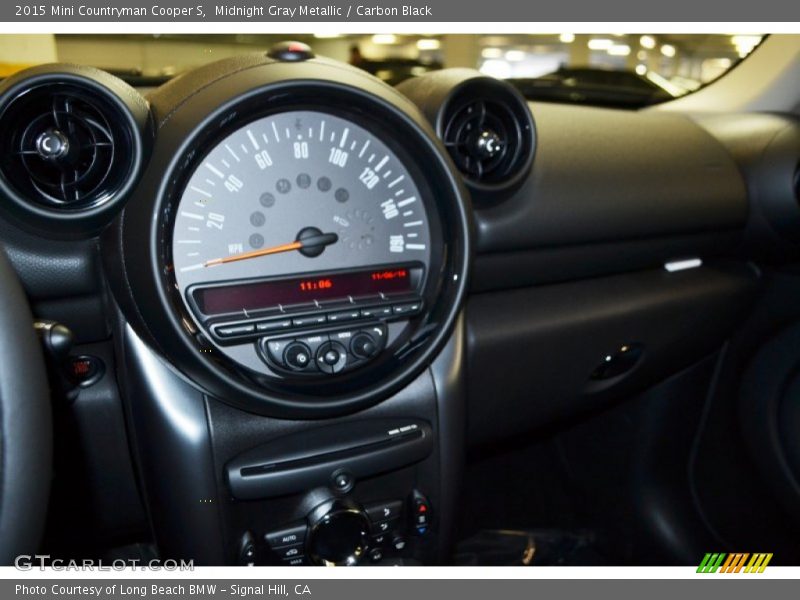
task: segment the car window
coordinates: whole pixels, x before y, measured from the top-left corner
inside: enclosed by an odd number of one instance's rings
[[[451,67],[475,68],[490,76],[510,80],[528,99],[631,108],[646,106],[688,94],[723,75],[761,43],[763,36],[748,34],[561,34],[523,35],[469,35],[465,34],[419,35],[378,34],[374,35],[295,35],[291,36],[311,45],[317,53],[358,66],[391,85],[439,69]],[[140,87],[156,86],[182,72],[214,60],[248,52],[261,52],[286,36],[268,35],[72,35],[8,35],[0,47],[0,76],[6,76],[29,65],[56,61],[85,64],[105,69]]]

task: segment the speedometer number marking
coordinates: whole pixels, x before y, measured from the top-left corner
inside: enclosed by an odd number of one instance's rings
[[[395,253],[400,253],[404,252],[405,246],[405,241],[403,235],[392,235],[389,240],[390,246],[390,252]]]
[[[225,182],[225,186],[228,191],[233,192],[237,192],[243,188],[244,184],[240,179],[233,175],[229,175]]]
[[[209,212],[206,222],[207,227],[222,230],[225,219],[225,216],[219,213]]]
[[[254,159],[259,168],[263,170],[272,165],[273,163],[272,159],[266,150],[264,150],[254,155]]]
[[[368,189],[372,189],[378,184],[380,180],[377,174],[373,170],[366,166],[359,177],[359,178],[364,184]]]
[[[382,208],[384,216],[387,220],[397,217],[399,214],[397,207],[393,199],[389,199],[381,203]]]
[[[303,141],[304,142],[294,142],[294,159],[307,159],[309,156],[309,150],[307,142]]]
[[[330,149],[329,158],[330,163],[342,168],[346,166],[349,155],[348,152],[335,147]]]

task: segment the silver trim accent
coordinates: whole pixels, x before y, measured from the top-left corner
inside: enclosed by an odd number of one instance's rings
[[[664,265],[664,269],[669,272],[676,272],[700,267],[703,263],[702,259],[698,258],[689,258],[691,259],[686,259],[667,262]]]

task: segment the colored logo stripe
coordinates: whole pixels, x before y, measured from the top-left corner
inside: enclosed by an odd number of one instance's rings
[[[727,555],[724,553],[706,553],[702,561],[697,570],[698,573],[715,573]]]
[[[715,573],[719,570],[720,573],[763,573],[773,556],[773,553],[756,553],[751,555],[750,553],[706,553],[696,572],[701,573]]]
[[[763,573],[773,556],[773,553],[757,553],[759,554],[754,554],[744,571],[746,573]]]
[[[734,572],[738,573],[743,567],[745,562],[750,555],[749,553],[734,553],[728,555],[720,571],[722,573],[732,573]]]

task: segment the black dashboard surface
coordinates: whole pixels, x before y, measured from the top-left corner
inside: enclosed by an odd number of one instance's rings
[[[259,54],[209,65],[141,95],[126,88],[133,112],[146,108],[146,118],[133,119],[144,157],[142,172],[85,227],[58,216],[63,207],[48,205],[51,222],[28,218],[17,202],[0,210],[0,240],[25,289],[35,318],[62,322],[75,332],[75,349],[103,357],[110,370],[98,386],[75,393],[59,410],[75,412],[95,467],[113,456],[125,465],[112,476],[92,467],[88,478],[100,483],[97,504],[135,507],[96,526],[111,539],[120,530],[147,529],[142,506],[168,507],[149,516],[160,545],[181,555],[194,555],[211,564],[236,561],[246,535],[313,516],[323,504],[339,515],[386,494],[432,501],[442,513],[427,539],[427,524],[409,547],[416,558],[432,564],[444,560],[453,534],[458,487],[467,450],[508,442],[633,397],[717,353],[751,308],[762,285],[760,266],[788,262],[798,257],[797,166],[800,126],[790,116],[724,114],[701,118],[656,111],[628,111],[526,102],[505,84],[465,70],[426,75],[393,89],[350,67],[322,59],[285,64]],[[175,300],[166,243],[184,175],[202,163],[211,141],[272,111],[325,108],[326,103],[376,135],[405,162],[404,177],[415,177],[439,239],[425,272],[418,296],[395,302],[392,296],[346,305],[358,326],[333,323],[346,312],[316,303],[298,309],[240,318],[249,335],[282,319],[293,333],[286,346],[343,341],[370,328],[392,340],[349,372],[300,381],[299,369],[281,371],[267,353],[275,340],[209,343],[217,330],[191,315],[192,305]],[[287,484],[288,495],[238,502],[228,494],[230,466],[279,445],[286,435],[296,452],[288,463],[341,452],[369,472],[354,493],[316,488],[305,495]],[[391,472],[357,457],[357,444],[337,449],[336,426],[351,435],[373,420],[393,419],[387,436],[419,430],[429,437]],[[333,147],[318,180],[344,165],[349,129],[326,141],[316,120],[313,131]],[[107,76],[79,71],[94,82],[81,100],[118,89],[101,85]],[[0,121],[6,104],[25,81],[24,73],[0,90]],[[378,156],[353,184],[378,182]],[[244,347],[262,371],[241,369],[236,359]],[[325,426],[327,447],[300,455]],[[184,511],[184,494],[217,500]],[[481,178],[499,164],[507,182]],[[390,203],[376,216],[391,220],[397,208]],[[506,156],[502,146],[516,139],[525,143]],[[411,215],[403,215],[404,230],[418,226]],[[480,116],[488,107],[499,111],[490,122]],[[504,138],[484,125],[519,133]],[[380,242],[401,245],[395,231]],[[276,273],[294,285],[298,273]],[[89,413],[107,414],[114,428]]]

